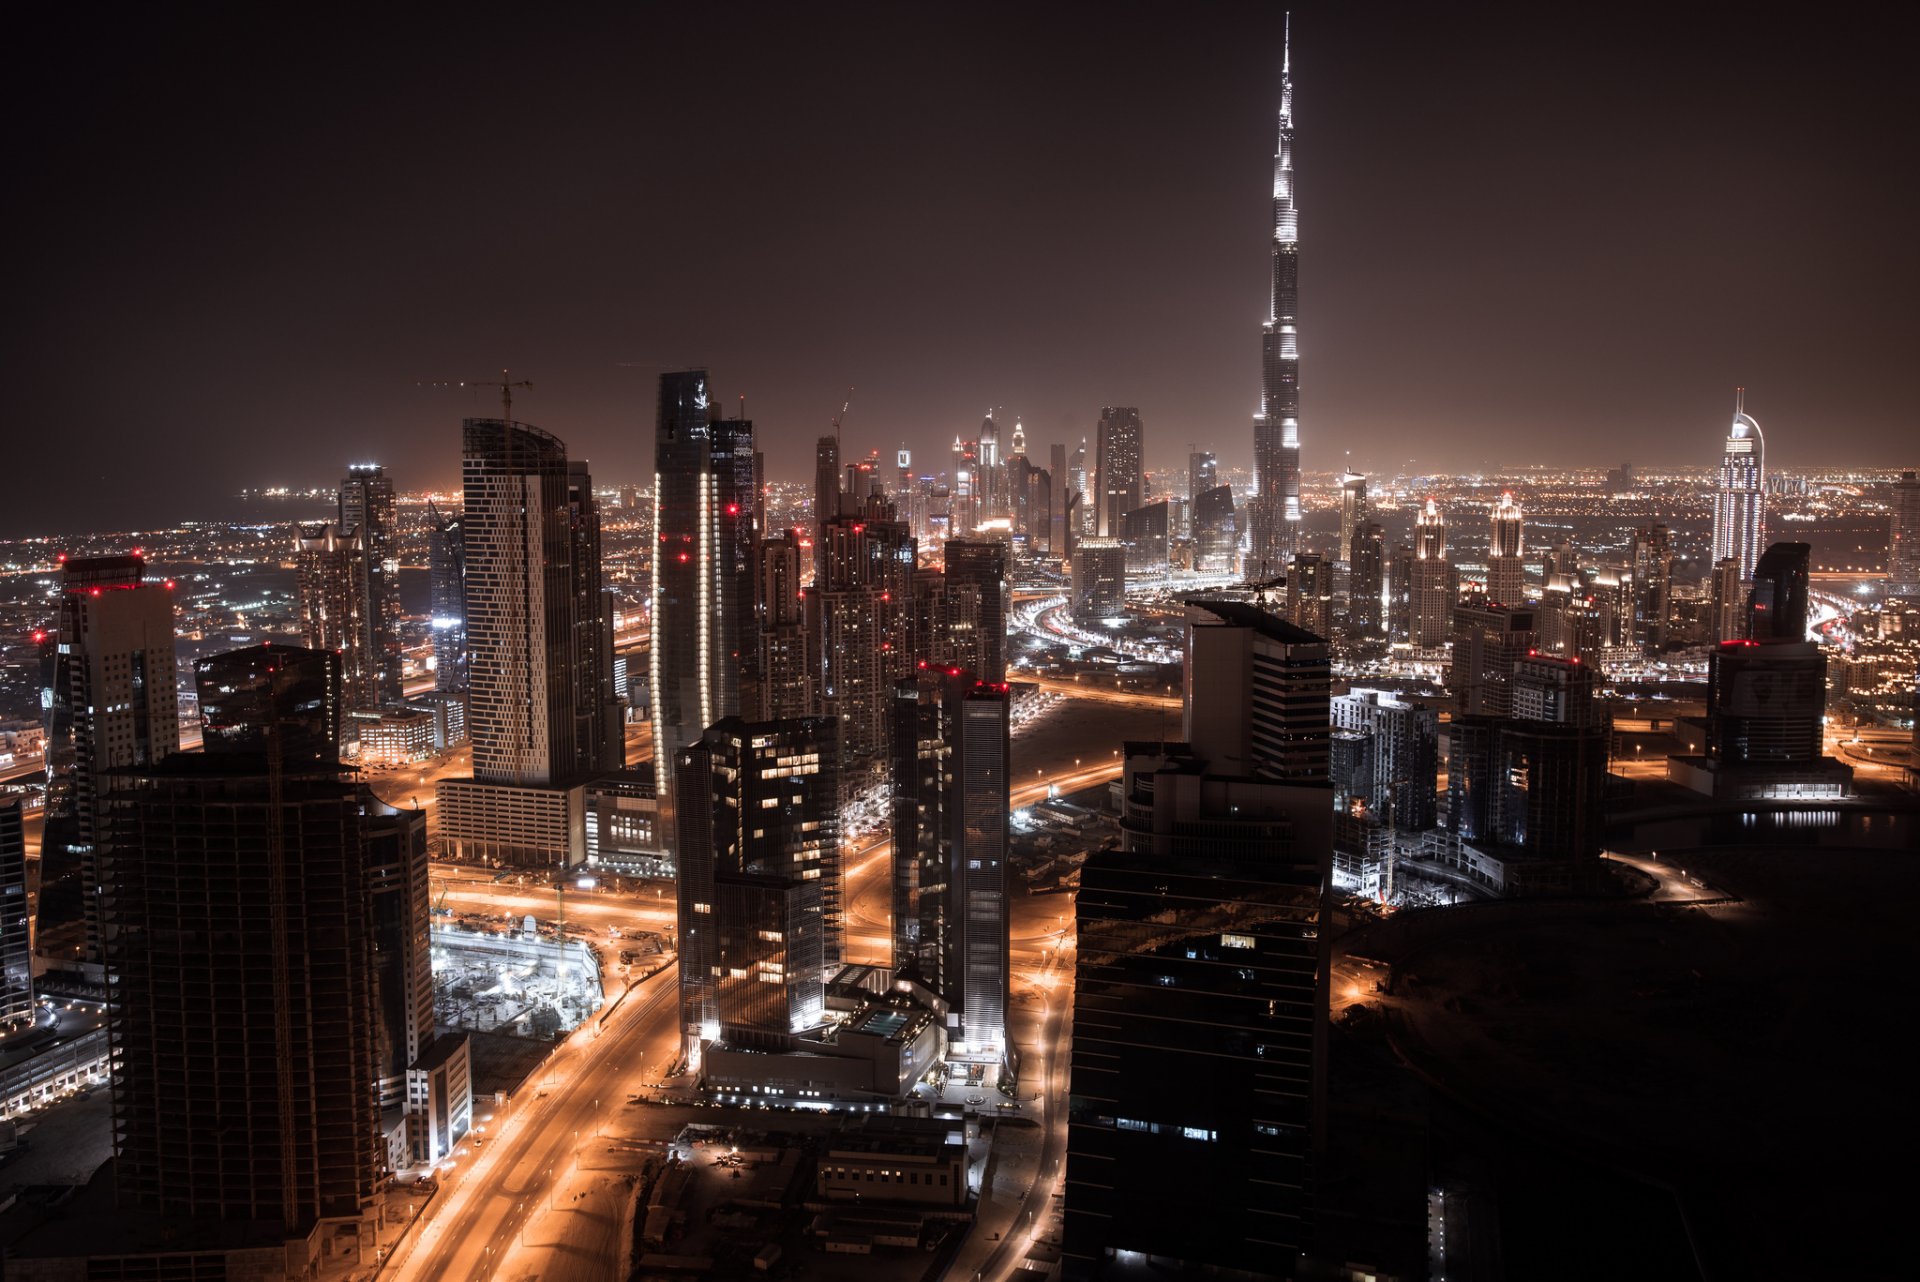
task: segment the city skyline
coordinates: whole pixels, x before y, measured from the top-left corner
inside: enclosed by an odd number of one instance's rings
[[[102,148],[96,135],[125,121],[79,112],[46,130],[25,160],[29,216],[44,219],[25,296],[50,318],[23,378],[23,412],[61,429],[26,443],[29,459],[75,432],[98,438],[111,465],[79,475],[84,501],[31,493],[6,518],[12,533],[52,533],[122,515],[135,528],[191,517],[161,478],[183,465],[168,441],[191,426],[194,468],[215,492],[328,479],[341,452],[448,489],[445,437],[485,401],[420,384],[511,368],[536,382],[523,416],[565,436],[603,477],[645,476],[650,382],[659,371],[707,362],[729,411],[745,393],[775,476],[797,476],[852,385],[847,451],[908,447],[929,460],[988,405],[1004,405],[1038,447],[1090,435],[1102,405],[1133,404],[1154,426],[1146,466],[1177,466],[1192,445],[1249,466],[1266,230],[1244,215],[1270,181],[1282,14],[1226,11],[1200,31],[1167,33],[1143,11],[1040,14],[1017,42],[964,20],[913,59],[890,60],[914,32],[898,17],[831,39],[869,78],[799,93],[790,64],[829,38],[772,22],[729,37],[729,53],[755,91],[738,109],[679,105],[671,75],[647,90],[597,76],[605,55],[575,34],[535,31],[521,74],[537,84],[565,75],[552,107],[523,116],[471,103],[468,32],[426,57],[426,33],[397,27],[385,52],[363,52],[374,88],[338,121],[319,121],[289,96],[306,64],[282,68],[287,86],[238,72],[193,101],[161,99],[130,139]],[[1914,202],[1912,168],[1886,164],[1884,120],[1899,118],[1900,75],[1873,76],[1871,29],[1818,26],[1777,14],[1662,15],[1656,42],[1632,19],[1570,37],[1550,15],[1407,9],[1384,22],[1331,8],[1294,14],[1300,163],[1312,176],[1301,232],[1314,246],[1299,288],[1313,322],[1302,468],[1455,469],[1496,461],[1515,434],[1535,439],[1541,462],[1607,464],[1596,448],[1654,466],[1699,459],[1731,387],[1745,384],[1781,467],[1825,456],[1898,466],[1903,414],[1891,339],[1915,253],[1896,232]],[[660,166],[691,164],[725,189],[831,195],[818,213],[747,233],[718,197],[671,215],[647,197]],[[1166,88],[1088,111],[1075,92],[1101,58],[1059,59],[1069,37],[1155,68]],[[148,31],[160,48],[243,68],[262,28],[187,24]],[[85,201],[103,185],[153,184],[153,216],[102,248]],[[1142,199],[1093,216],[1070,214],[1070,192],[1094,171],[1129,174]],[[1793,91],[1723,102],[1696,72],[1709,55]],[[527,161],[526,187],[493,186],[490,140],[504,134]],[[157,175],[148,129],[205,139]],[[1729,208],[1722,195],[1790,163],[1797,181]],[[758,128],[761,98],[800,114],[775,149]],[[912,106],[913,123],[876,123],[860,109],[876,93]],[[699,18],[660,17],[653,39],[712,35]],[[1849,322],[1787,332],[1766,319],[1782,309]],[[1782,269],[1773,247],[1788,240],[1826,246]],[[987,64],[1001,88],[981,102],[961,88]],[[632,305],[665,292],[685,300],[669,318]],[[260,235],[308,247],[300,254],[246,252]],[[223,115],[239,93],[259,109],[244,126]],[[85,258],[79,289],[44,274]],[[264,429],[277,441],[271,469],[250,448]],[[691,239],[696,252],[659,256],[643,246]],[[689,130],[710,139],[710,157],[682,153]],[[221,161],[232,151],[249,162],[243,187]],[[1591,85],[1631,81],[1629,96],[1592,95]],[[104,63],[135,93],[144,71]],[[394,126],[368,149],[369,112]]]

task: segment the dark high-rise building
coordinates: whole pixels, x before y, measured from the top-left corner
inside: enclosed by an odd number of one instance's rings
[[[1903,472],[1892,488],[1889,518],[1889,580],[1893,591],[1909,594],[1920,591],[1920,476],[1912,469]]]
[[[1254,422],[1255,485],[1252,560],[1264,575],[1280,568],[1298,547],[1300,520],[1300,484],[1298,308],[1298,230],[1292,153],[1294,133],[1289,44],[1284,56],[1272,196],[1270,314],[1262,335],[1262,407]]]
[[[39,950],[53,960],[99,962],[101,944],[97,891],[101,883],[95,863],[101,798],[116,785],[119,768],[151,765],[180,749],[172,584],[145,583],[145,560],[136,555],[67,560],[63,566],[58,633],[46,749],[48,773],[38,912]],[[84,943],[68,939],[84,921]]]
[[[1233,1270],[1236,1276],[1288,1276],[1310,1241],[1314,1203],[1314,1155],[1320,1144],[1326,1079],[1328,917],[1333,817],[1326,774],[1273,781],[1191,744],[1127,743],[1121,785],[1121,843],[1086,860],[1076,901],[1077,945],[1062,1267],[1066,1279],[1103,1278],[1128,1255],[1148,1257],[1168,1272]],[[1188,683],[1185,723],[1228,750],[1260,738],[1260,708],[1239,685]],[[1190,636],[1189,653],[1215,664],[1229,662],[1228,631],[1254,632],[1257,648],[1307,646],[1289,627],[1253,607],[1208,603],[1191,630],[1220,633],[1212,645]],[[1323,678],[1316,707],[1299,709],[1325,732],[1330,712]]]
[[[578,785],[595,772],[620,768],[623,743],[612,698],[610,617],[601,591],[597,518],[584,465],[571,464],[561,440],[529,424],[470,418],[463,427],[465,594],[469,664],[466,724],[472,743],[472,778],[443,781],[439,789],[441,835],[456,857],[564,867],[584,859],[584,804]]]
[[[1764,441],[1758,422],[1744,412],[1744,388],[1740,392],[1734,418],[1724,444],[1719,483],[1715,496],[1711,560],[1715,563],[1731,558],[1739,568],[1741,582],[1749,581],[1765,540],[1765,510]]]
[[[584,769],[593,772],[622,769],[625,764],[625,734],[621,699],[614,680],[614,605],[612,595],[603,582],[599,507],[586,461],[574,460],[569,463],[567,505],[570,551],[570,611],[574,633],[570,676],[574,723],[573,739]]]
[[[655,766],[663,836],[671,842],[672,808],[677,794],[672,777],[677,749],[698,739],[707,726],[740,713],[740,674],[757,645],[750,632],[754,597],[751,581],[754,494],[751,422],[716,418],[705,370],[664,373],[660,380],[655,439],[655,545],[650,676]]]
[[[339,489],[339,528],[358,533],[363,553],[360,563],[360,648],[365,657],[363,666],[375,705],[396,702],[404,698],[397,506],[391,479],[379,464],[352,464]]]
[[[1811,546],[1805,543],[1774,543],[1759,559],[1753,571],[1746,636],[1755,641],[1801,642],[1807,640]]]
[[[369,631],[363,612],[367,607],[366,550],[359,531],[325,523],[299,525],[295,542],[299,620],[307,647],[337,652],[341,658],[343,699],[349,709],[371,710],[380,703],[378,681],[370,666]]]
[[[1196,559],[1196,569],[1203,572],[1230,573],[1234,570],[1239,538],[1239,530],[1231,486],[1210,487],[1194,498],[1190,513]]]
[[[1286,607],[1288,616],[1297,627],[1322,639],[1330,639],[1332,635],[1333,565],[1318,553],[1295,553],[1290,564],[1286,587]]]
[[[895,968],[920,980],[951,1004],[949,1042],[957,1057],[997,1061],[1006,1055],[1010,972],[1008,933],[1009,694],[1007,685],[981,682],[957,666],[924,666],[896,687],[892,726],[893,950]]]
[[[180,754],[131,773],[106,802],[102,863],[112,1050],[117,1193],[120,1205],[182,1217],[248,1221],[293,1236],[325,1218],[357,1216],[371,1203],[385,1168],[376,1089],[377,985],[364,812],[372,797],[341,777],[333,744],[291,761],[275,745],[308,743],[314,724],[306,662],[268,672],[244,653],[215,671],[256,677],[249,698],[231,704],[205,754]],[[242,733],[235,718],[242,703],[256,723]]]
[[[1119,538],[1124,534],[1124,515],[1143,505],[1143,425],[1136,407],[1103,407],[1097,430],[1097,441],[1098,536]]]
[[[758,658],[754,674],[759,687],[752,712],[760,720],[783,720],[812,714],[817,707],[812,664],[812,640],[806,628],[801,584],[803,551],[801,532],[796,529],[775,533],[756,544],[757,569],[755,574],[756,610],[755,628]]]
[[[0,799],[0,1028],[30,1025],[35,1012],[32,952],[22,802],[18,797]]]
[[[815,665],[809,677],[818,714],[838,721],[843,782],[850,786],[884,764],[887,754],[891,697],[894,683],[911,670],[916,658],[911,652],[916,544],[905,524],[894,519],[894,510],[882,499],[868,498],[860,512],[839,516],[822,525],[823,575],[804,591],[808,655]]]
[[[1349,565],[1348,622],[1348,641],[1355,644],[1376,642],[1385,638],[1384,601],[1386,548],[1383,528],[1378,522],[1366,521],[1357,526],[1347,552]]]
[[[1171,536],[1169,504],[1163,500],[1129,511],[1122,516],[1120,535],[1128,546],[1128,568],[1130,572],[1154,575],[1165,575],[1169,561]]]
[[[971,648],[952,646],[948,653],[917,657],[943,660],[976,673],[984,681],[997,683],[1005,680],[1006,666],[1005,650],[1009,592],[1007,546],[999,541],[954,539],[944,545],[945,584],[950,598],[959,593],[976,603],[971,614],[976,621]]]
[[[1713,641],[1720,643],[1743,639],[1748,621],[1747,594],[1739,562],[1731,557],[1714,563],[1709,585],[1710,615]]]
[[[1636,529],[1633,536],[1634,640],[1646,652],[1657,652],[1664,649],[1668,641],[1673,613],[1672,594],[1673,550],[1671,532],[1666,525],[1657,523],[1650,526]]]
[[[338,764],[342,720],[341,659],[338,652],[267,644],[217,654],[195,663],[195,679],[201,714],[204,752],[250,752],[265,757],[277,751],[283,767]],[[279,742],[268,744],[269,729]]]
[[[840,443],[837,435],[819,437],[816,443],[816,463],[812,531],[815,548],[813,561],[815,582],[823,577],[823,560],[825,553],[822,531],[826,522],[840,514]]]
[[[1512,681],[1515,663],[1537,647],[1536,616],[1534,610],[1487,603],[1457,604],[1452,615],[1452,648],[1447,680],[1456,717],[1481,716],[1505,717],[1512,712]]]
[[[1433,827],[1437,818],[1438,712],[1412,704],[1387,691],[1358,688],[1331,700],[1332,724],[1339,730],[1360,736],[1358,759],[1347,790],[1362,802],[1367,817],[1381,824],[1391,823],[1400,830],[1417,831]]]
[[[1113,539],[1086,539],[1077,543],[1070,564],[1070,607],[1074,617],[1082,619],[1100,619],[1124,614],[1126,583],[1127,549],[1121,541]]]
[[[468,665],[466,631],[465,554],[462,517],[441,514],[430,506],[430,623],[435,664],[435,690],[462,694],[468,686]]]
[[[793,1036],[825,1021],[824,978],[843,959],[837,726],[831,719],[809,718],[751,724],[728,717],[708,728],[698,741],[676,749],[679,823],[676,830],[681,1009],[684,1052],[696,1063],[703,1044],[721,1041],[751,1049],[786,1050]]]

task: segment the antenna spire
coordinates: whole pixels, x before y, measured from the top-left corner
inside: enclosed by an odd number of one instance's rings
[[[1744,387],[1736,387],[1736,416],[1744,412]]]
[[[1286,11],[1283,20],[1283,76],[1290,74],[1290,11]]]

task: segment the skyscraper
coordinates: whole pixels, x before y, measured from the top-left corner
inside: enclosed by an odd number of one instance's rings
[[[1719,484],[1715,496],[1711,562],[1731,559],[1739,566],[1741,582],[1749,582],[1765,541],[1764,492],[1764,443],[1759,423],[1744,412],[1744,389],[1740,389],[1734,418],[1724,445]]]
[[[1097,484],[1099,498],[1097,534],[1102,537],[1121,537],[1125,514],[1143,506],[1143,426],[1137,408],[1108,406],[1102,409],[1097,431]]]
[[[1437,648],[1447,642],[1452,624],[1452,611],[1458,596],[1456,570],[1447,556],[1444,519],[1434,499],[1429,498],[1416,520],[1414,559],[1411,566],[1410,601],[1410,643],[1417,649]]]
[[[298,617],[307,646],[339,653],[342,661],[343,696],[349,709],[373,709],[379,704],[378,682],[370,669],[370,635],[363,612],[368,608],[365,546],[358,530],[327,523],[300,524],[294,546],[297,577]]]
[[[1009,990],[1008,893],[1009,694],[1007,685],[982,682],[958,666],[928,666],[897,684],[894,703],[891,785],[893,849],[893,951],[895,968],[916,977],[951,1004],[949,1041],[958,1056],[995,1062],[1006,1055]]]
[[[0,799],[0,1029],[30,1024],[35,1011],[31,938],[22,803],[18,796]]]
[[[1185,676],[1187,693],[1183,737],[1214,773],[1286,781],[1324,782],[1328,777],[1330,664],[1326,641],[1252,604],[1231,601],[1189,600]]]
[[[1188,497],[1191,503],[1196,503],[1202,494],[1218,486],[1218,470],[1216,454],[1211,451],[1189,453]]]
[[[1439,733],[1438,711],[1414,704],[1389,691],[1359,688],[1331,700],[1331,719],[1335,728],[1363,736],[1360,768],[1351,789],[1363,801],[1368,818],[1382,824],[1391,821],[1399,830],[1416,831],[1433,827],[1437,813],[1436,789]]]
[[[1217,485],[1203,491],[1193,499],[1190,509],[1190,520],[1193,536],[1197,571],[1230,574],[1236,567],[1239,530],[1231,486]]]
[[[1632,546],[1632,580],[1635,586],[1634,639],[1647,653],[1658,652],[1667,645],[1673,611],[1671,590],[1673,558],[1671,531],[1664,523],[1635,529]]]
[[[1489,602],[1520,607],[1526,603],[1522,554],[1522,510],[1510,493],[1503,493],[1491,512],[1487,592]]]
[[[593,773],[620,767],[622,742],[611,700],[611,620],[600,589],[598,525],[584,464],[570,464],[563,442],[535,426],[495,419],[466,419],[463,428],[465,590],[469,663],[467,726],[472,743],[473,777],[441,783],[441,836],[457,856],[564,866],[584,858],[584,804],[577,787]]]
[[[145,561],[137,554],[68,560],[63,566],[57,651],[46,753],[48,775],[38,914],[39,947],[43,953],[67,959],[77,955],[63,944],[64,928],[85,924],[84,960],[97,963],[101,945],[96,854],[101,798],[116,786],[118,768],[151,765],[180,749],[172,584],[145,583]]]
[[[842,780],[850,789],[860,787],[869,773],[882,769],[887,756],[889,712],[894,682],[912,670],[911,635],[916,544],[905,524],[894,519],[894,509],[883,500],[869,497],[861,510],[836,517],[822,526],[823,574],[803,592],[808,656],[814,666],[809,678],[817,707],[811,710],[838,722]]]
[[[1368,519],[1369,509],[1367,478],[1363,475],[1349,472],[1343,475],[1340,481],[1341,513],[1339,541],[1336,558],[1344,564],[1347,560],[1355,531]]]
[[[1746,599],[1739,560],[1729,557],[1715,562],[1710,581],[1710,613],[1713,639],[1717,644],[1744,639],[1747,622]]]
[[[1185,715],[1189,744],[1127,743],[1120,786],[1120,844],[1087,858],[1076,903],[1077,944],[1061,1275],[1069,1279],[1100,1279],[1118,1253],[1145,1255],[1167,1273],[1235,1271],[1235,1276],[1287,1276],[1312,1239],[1315,1153],[1319,1146],[1325,1095],[1332,811],[1326,764],[1284,780],[1248,769],[1245,745],[1262,741],[1260,689],[1276,674],[1265,660],[1317,643],[1250,604],[1208,602],[1191,606],[1188,652],[1208,669],[1239,666],[1241,680],[1188,682]],[[1295,711],[1326,734],[1330,711],[1324,674],[1314,696],[1303,692]],[[1240,757],[1224,761],[1201,743]]]
[[[820,578],[824,549],[821,542],[821,530],[826,522],[839,514],[840,477],[839,438],[837,434],[819,437],[817,441],[812,534],[815,547],[813,560],[816,581]]]
[[[443,515],[430,506],[430,622],[435,663],[435,690],[462,693],[467,689],[468,669],[466,630],[465,557],[462,517]]]
[[[206,665],[209,701],[226,706],[221,687],[247,689],[203,754],[179,754],[137,771],[108,799],[103,856],[114,1075],[117,1189],[121,1206],[185,1217],[251,1221],[294,1237],[326,1217],[355,1217],[371,1202],[383,1171],[374,1056],[377,990],[363,814],[372,798],[340,776],[336,744],[314,737],[313,690],[327,688],[332,655],[275,646],[284,665],[246,651]]]
[[[1384,602],[1386,548],[1383,528],[1378,522],[1366,521],[1356,528],[1349,548],[1348,643],[1375,642],[1385,638]]]
[[[681,1011],[684,1053],[695,1063],[704,1044],[720,1041],[762,1051],[788,1049],[792,1036],[825,1022],[824,978],[843,959],[837,726],[824,717],[749,724],[731,716],[707,728],[697,741],[676,749],[679,823],[676,828]]]
[[[339,488],[339,528],[357,532],[362,548],[359,583],[362,666],[374,700],[372,706],[403,700],[403,638],[400,631],[399,558],[396,498],[391,480],[379,464],[353,464]]]
[[[1452,611],[1452,646],[1446,682],[1452,695],[1455,717],[1486,716],[1504,717],[1511,714],[1513,673],[1516,662],[1537,646],[1536,616],[1534,610],[1489,603],[1474,602],[1457,604]]]
[[[1904,593],[1920,592],[1920,477],[1912,470],[1906,470],[1892,488],[1889,522],[1889,579],[1892,590]]]
[[[1300,520],[1299,357],[1297,337],[1298,305],[1298,231],[1292,155],[1294,132],[1290,62],[1290,22],[1283,61],[1277,144],[1273,174],[1270,313],[1262,334],[1262,406],[1254,422],[1255,498],[1253,560],[1264,575],[1280,568],[1298,545]]]
[[[742,658],[758,647],[749,633],[754,597],[750,581],[753,529],[752,424],[744,420],[720,420],[711,404],[705,370],[663,373],[660,380],[655,437],[655,545],[650,676],[655,770],[663,839],[672,841],[673,773],[677,749],[698,739],[707,726],[739,713]],[[816,477],[817,488],[827,484],[824,467]],[[836,481],[827,497],[838,505]]]
[[[971,646],[949,645],[946,653],[916,656],[964,667],[986,682],[999,683],[1006,679],[1006,625],[1009,598],[1007,546],[1003,543],[989,540],[952,539],[944,545],[944,560],[947,590],[950,600],[963,593],[973,604],[970,613],[974,621]]]
[[[1301,629],[1324,640],[1330,640],[1332,635],[1333,566],[1317,553],[1295,553],[1291,561],[1286,588],[1287,613],[1292,622]]]

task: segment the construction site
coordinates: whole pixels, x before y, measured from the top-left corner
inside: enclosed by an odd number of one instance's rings
[[[544,1040],[559,1038],[584,1022],[604,1002],[599,959],[589,943],[540,933],[530,916],[520,929],[506,933],[490,933],[435,922],[431,938],[437,1024],[472,1032],[495,1033]]]

